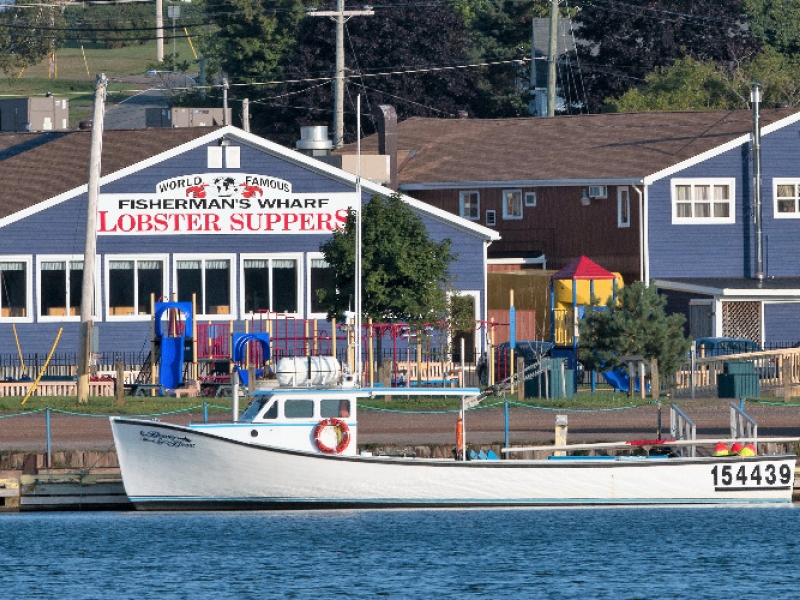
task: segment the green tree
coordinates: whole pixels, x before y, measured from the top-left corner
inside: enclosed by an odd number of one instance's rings
[[[702,62],[689,58],[679,59],[670,67],[661,67],[646,77],[644,86],[630,90],[617,99],[610,99],[606,104],[606,109],[615,112],[629,112],[649,110],[688,110],[748,108],[751,84],[755,81],[762,83],[762,100],[765,106],[773,106],[783,103],[789,106],[800,106],[800,61],[797,57],[784,55],[767,48],[752,59],[732,69],[724,68],[710,62]]]
[[[208,59],[207,68],[212,73],[222,69],[231,80],[239,83],[262,82],[275,74],[279,59],[294,43],[298,25],[305,16],[306,7],[314,5],[314,2],[301,0],[205,0],[205,7],[209,22],[217,27],[203,33],[199,41],[203,54]]]
[[[582,0],[580,11],[576,14],[577,36],[587,42],[578,46],[590,113],[599,111],[608,99],[618,98],[631,88],[641,85],[646,76],[660,67],[670,66],[678,59],[688,56],[703,62],[712,62],[728,66],[740,63],[757,53],[760,45],[747,26],[747,15],[742,0],[649,0],[633,3],[617,3],[604,0]]]
[[[646,360],[658,359],[659,374],[667,377],[676,373],[690,347],[690,341],[684,336],[683,327],[686,318],[681,314],[665,315],[666,299],[653,288],[639,281],[621,289],[616,303],[611,298],[604,309],[596,305],[586,311],[580,323],[580,340],[579,359],[587,369],[594,370],[615,368],[621,365],[620,358],[627,355],[642,355]]]
[[[741,0],[749,16],[748,25],[755,37],[773,49],[783,54],[792,55],[800,52],[800,4],[795,0]]]
[[[439,320],[449,312],[446,290],[449,279],[449,265],[455,259],[449,238],[437,243],[431,240],[421,218],[413,212],[397,193],[389,197],[376,195],[364,206],[362,218],[362,316],[379,320],[396,319],[411,323],[421,323]],[[355,261],[355,215],[351,214],[344,229],[336,231],[320,248],[334,274],[333,290],[319,290],[318,295],[330,318],[342,319],[345,311],[353,309]]]
[[[64,32],[64,19],[60,9],[52,5],[34,4],[29,0],[20,0],[14,5],[3,6],[0,12],[0,70],[7,74],[17,72],[21,69],[44,59],[49,53],[58,49],[63,44]]]
[[[638,88],[630,89],[617,99],[610,99],[606,104],[606,108],[614,112],[629,112],[655,110],[685,110],[718,109],[740,107],[742,99],[735,91],[727,74],[712,62],[703,62],[688,57],[677,60],[671,67],[659,67],[645,78],[645,85]]]

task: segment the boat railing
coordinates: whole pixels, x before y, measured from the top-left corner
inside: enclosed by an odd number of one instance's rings
[[[730,404],[730,437],[733,439],[747,439],[751,440],[757,451],[758,447],[757,443],[758,429],[756,421],[750,416],[739,406],[732,402]]]
[[[671,430],[671,435],[674,440],[696,440],[696,425],[676,404],[671,404],[670,410]],[[686,452],[692,457],[696,457],[696,446],[694,444],[680,447],[682,454]]]

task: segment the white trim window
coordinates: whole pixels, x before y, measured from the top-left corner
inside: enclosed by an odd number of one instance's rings
[[[84,263],[82,255],[59,256],[43,256],[37,256],[38,321],[78,321],[80,317],[84,268]],[[98,313],[99,303],[99,286],[95,286],[94,312]],[[95,281],[99,281],[99,257],[95,267]],[[94,314],[94,318],[99,320],[99,314]]]
[[[720,178],[696,179],[675,179],[671,180],[672,202],[672,224],[730,224],[735,223],[735,178]]]
[[[800,218],[800,179],[775,178],[773,181],[773,210],[774,218],[783,219],[796,219]]]
[[[242,312],[246,314],[265,312],[287,314],[299,314],[301,293],[301,254],[272,254],[268,255],[242,254],[241,259]]]
[[[307,253],[307,260],[308,267],[306,281],[308,292],[307,306],[306,311],[310,318],[325,318],[327,313],[322,306],[317,291],[322,290],[328,292],[335,293],[334,280],[334,273],[330,266],[326,261],[322,253]]]
[[[617,187],[618,207],[618,228],[629,228],[631,223],[631,216],[630,212],[631,208],[630,199],[630,190],[627,186]]]
[[[32,260],[30,256],[3,256],[0,262],[0,317],[3,321],[32,322],[32,285],[31,268]]]
[[[526,192],[524,195],[524,203],[525,207],[537,207],[537,194],[534,190],[534,192]]]
[[[503,219],[508,220],[515,220],[523,218],[523,198],[521,190],[503,190],[502,195]]]
[[[459,191],[459,213],[462,218],[473,220],[479,220],[480,216],[480,195],[478,191]]]
[[[196,307],[197,315],[205,318],[222,317],[226,318],[235,317],[233,309],[234,271],[235,257],[231,255],[213,255],[207,256],[185,255],[174,255],[173,260],[174,275],[173,279],[178,301],[192,302],[193,293],[196,298]]]
[[[152,294],[157,302],[166,295],[167,285],[167,256],[135,256],[105,255],[106,313],[110,320],[134,318],[144,320],[150,319]]]

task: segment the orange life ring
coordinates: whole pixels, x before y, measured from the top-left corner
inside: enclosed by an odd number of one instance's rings
[[[348,425],[342,420],[335,418],[327,418],[321,420],[316,426],[313,433],[314,440],[320,452],[327,454],[340,454],[346,449],[349,444],[351,435]],[[321,436],[324,429],[329,426],[336,428],[338,443],[334,448],[327,445],[321,440]]]

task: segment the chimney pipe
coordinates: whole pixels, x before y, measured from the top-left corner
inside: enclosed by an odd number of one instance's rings
[[[375,105],[373,108],[373,114],[376,119],[378,135],[378,151],[380,155],[389,155],[390,167],[390,179],[388,187],[394,190],[398,189],[398,162],[397,158],[398,150],[397,138],[398,134],[397,129],[397,115],[395,109],[390,105]]]

